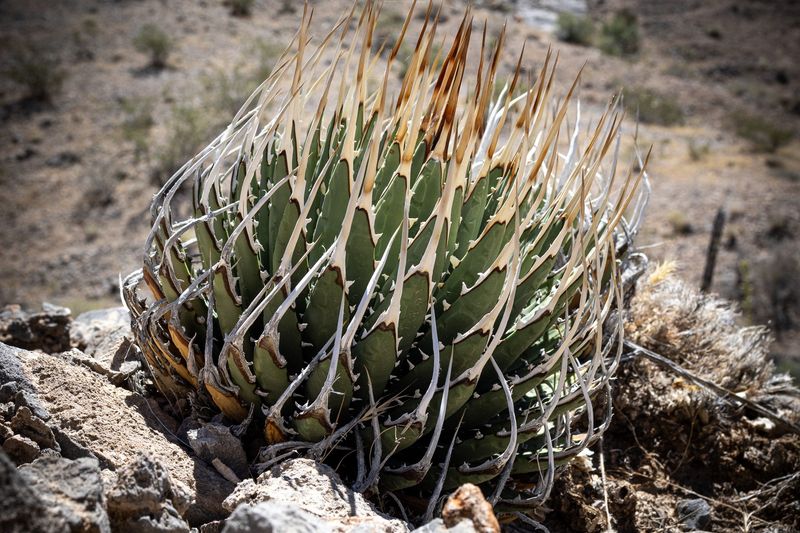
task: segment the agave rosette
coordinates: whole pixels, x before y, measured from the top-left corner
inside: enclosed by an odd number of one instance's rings
[[[524,88],[520,66],[493,98],[504,35],[487,48],[485,26],[477,54],[469,55],[473,16],[467,11],[447,51],[435,45],[437,18],[429,7],[396,97],[389,98],[390,77],[412,17],[410,12],[392,49],[373,52],[372,38],[379,10],[369,1],[357,20],[350,12],[316,45],[309,35],[310,11],[270,77],[259,86],[223,133],[168,180],[151,204],[152,230],[146,243],[143,269],[126,279],[124,295],[133,315],[135,333],[157,385],[169,397],[215,406],[232,420],[263,424],[262,460],[269,464],[300,453],[337,460],[359,490],[375,487],[417,503],[419,515],[431,513],[442,492],[466,481],[480,484],[501,510],[534,510],[548,494],[556,467],[583,450],[603,431],[608,419],[594,420],[593,402],[607,387],[619,354],[620,321],[610,320],[622,302],[618,264],[642,211],[641,170],[616,171],[621,114],[615,99],[590,127],[579,128],[580,108],[572,103],[578,80],[559,101],[554,95],[555,60],[548,51],[538,75]],[[182,199],[191,188],[193,213],[179,217]]]

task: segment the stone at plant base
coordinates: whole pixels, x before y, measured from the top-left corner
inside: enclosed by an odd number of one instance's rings
[[[254,505],[242,505],[237,508],[226,521],[221,533],[328,533],[334,531],[324,521],[320,521],[318,517],[296,506],[284,503],[274,502],[262,502]]]
[[[132,338],[129,313],[124,306],[90,311],[82,313],[75,318],[70,327],[70,338],[73,345],[85,353],[99,359],[106,359],[111,357],[125,337]]]
[[[442,517],[446,526],[453,527],[466,518],[471,520],[477,533],[500,533],[500,527],[491,505],[484,497],[479,487],[468,483],[458,488],[448,499],[442,510]]]
[[[42,448],[50,448],[60,452],[60,448],[52,431],[42,419],[34,415],[28,407],[22,406],[17,411],[11,421],[11,429],[17,434],[28,438],[34,441]]]
[[[62,519],[54,523],[46,511],[46,507],[40,498],[25,481],[9,458],[4,452],[0,450],[0,502],[2,502],[2,512],[0,512],[0,531],[7,533],[27,533],[31,531],[50,531],[64,529],[65,524]]]
[[[161,463],[150,456],[142,454],[119,471],[115,483],[107,493],[107,510],[114,530],[130,532],[170,532],[189,531],[189,526],[181,517],[181,513],[185,512],[189,504],[188,495],[178,486],[173,483],[166,468]]]
[[[256,504],[261,502],[280,503],[299,506],[307,512],[318,517],[317,523],[327,523],[335,532],[345,532],[358,525],[363,524],[372,527],[372,531],[390,533],[404,533],[409,530],[401,520],[393,520],[379,513],[362,495],[351,490],[329,466],[306,459],[292,459],[284,462],[261,474],[256,481],[249,479],[241,482],[223,504],[226,509],[233,511],[241,505]]]
[[[38,497],[41,501],[50,527],[44,531],[81,531],[103,533],[111,531],[104,504],[103,488],[101,474],[97,460],[90,458],[71,460],[59,457],[51,457],[43,456],[31,463],[21,466],[18,471],[22,479]]]
[[[70,326],[70,336],[72,344],[97,362],[106,371],[101,373],[107,375],[111,381],[118,385],[128,376],[140,368],[139,352],[137,347],[130,342],[133,337],[130,326],[130,315],[125,307],[116,307],[85,312],[77,316]]]
[[[5,453],[18,465],[31,462],[37,458],[40,454],[41,450],[38,444],[29,438],[19,435],[12,435],[4,441],[2,448]]]
[[[55,425],[76,444],[91,451],[105,467],[120,469],[132,462],[142,452],[148,452],[166,466],[175,485],[182,485],[190,496],[191,503],[183,518],[191,525],[197,525],[226,516],[221,503],[234,487],[200,459],[192,456],[170,436],[177,430],[177,424],[153,402],[140,395],[113,385],[105,378],[81,365],[72,364],[60,356],[18,350],[15,354],[34,387],[41,391],[40,397],[47,410],[52,413],[51,425]]]
[[[685,499],[678,502],[676,508],[677,517],[683,529],[689,531],[706,529],[711,525],[712,517],[712,511],[710,505],[703,499],[697,498],[695,499]]]
[[[410,532],[413,533],[476,533],[476,530],[471,520],[466,519],[459,522],[454,527],[447,527],[442,519],[438,518]]]
[[[234,436],[226,425],[212,423],[195,429],[191,429],[186,433],[190,445],[200,458],[210,464],[214,459],[218,459],[228,467],[241,479],[249,476],[249,469],[246,455],[240,439]]]

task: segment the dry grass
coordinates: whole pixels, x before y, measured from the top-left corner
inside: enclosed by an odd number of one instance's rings
[[[621,366],[613,395],[614,419],[604,438],[603,455],[607,479],[602,480],[597,452],[588,465],[573,464],[558,483],[550,503],[554,511],[545,524],[553,531],[607,531],[609,527],[598,504],[607,495],[613,529],[621,531],[682,531],[675,508],[681,499],[704,499],[712,509],[711,531],[795,531],[800,525],[800,517],[793,494],[800,488],[800,436],[789,429],[734,405],[704,386],[634,356]],[[638,285],[627,316],[626,338],[664,355],[694,375],[723,386],[796,424],[800,411],[800,396],[787,376],[775,374],[767,357],[770,339],[764,328],[740,328],[738,312],[728,302],[698,293],[673,275],[675,265],[668,263],[653,267]]]
[[[738,325],[739,314],[732,304],[715,297],[701,294],[673,275],[664,273],[666,266],[653,272],[638,289],[638,294],[631,304],[628,323],[626,327],[627,338],[666,356],[680,364],[702,374],[722,386],[735,391],[757,390],[765,384],[773,370],[768,358],[769,335],[767,329],[759,326],[742,328]]]

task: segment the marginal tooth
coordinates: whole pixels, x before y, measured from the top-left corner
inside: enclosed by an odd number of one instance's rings
[[[313,345],[312,343],[308,343],[308,342],[301,341],[301,347],[303,348],[312,347]]]
[[[475,393],[474,392],[472,396],[475,400],[476,399],[480,398],[480,394],[476,392]]]
[[[429,355],[424,353],[425,352],[421,352],[422,358],[423,361],[427,361],[430,357]]]
[[[408,364],[409,371],[416,367],[415,366],[409,359]]]
[[[501,388],[500,384],[496,383],[492,386],[491,391],[497,391],[501,389]]]
[[[452,306],[445,300],[442,301],[443,309],[445,311],[446,311]]]
[[[418,399],[422,397],[422,395],[420,391],[420,389],[416,389],[413,396],[414,399]]]
[[[298,330],[301,332],[305,331],[308,325],[308,323],[298,323]]]

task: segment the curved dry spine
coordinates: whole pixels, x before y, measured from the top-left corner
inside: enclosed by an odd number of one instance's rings
[[[371,50],[378,9],[368,1],[359,16],[349,12],[317,44],[311,33],[312,10],[305,8],[300,29],[269,78],[258,87],[224,131],[166,182],[153,201],[142,270],[128,277],[123,293],[134,318],[134,332],[159,388],[171,398],[193,397],[194,404],[214,406],[235,422],[243,420],[253,407],[266,441],[261,456],[266,465],[301,452],[353,467],[358,488],[392,492],[421,516],[432,510],[413,505],[469,480],[482,485],[500,511],[532,511],[547,497],[557,468],[595,441],[608,424],[610,409],[597,421],[592,403],[604,399],[621,350],[619,312],[623,297],[618,267],[640,222],[648,194],[644,170],[617,171],[622,112],[615,98],[592,124],[580,123],[587,113],[574,101],[580,78],[559,99],[553,82],[558,58],[548,50],[538,76],[522,91],[522,53],[515,72],[493,100],[505,34],[503,30],[494,49],[486,49],[485,29],[474,63],[470,54],[473,20],[468,9],[449,47],[434,53],[438,20],[430,4],[400,86],[392,93],[389,78],[414,12],[409,12],[396,45],[382,57]],[[192,213],[180,204],[189,193]]]

